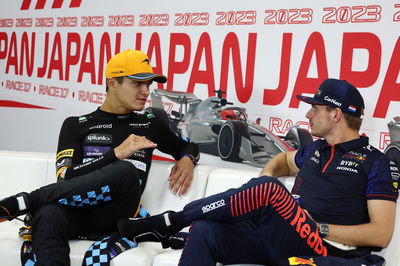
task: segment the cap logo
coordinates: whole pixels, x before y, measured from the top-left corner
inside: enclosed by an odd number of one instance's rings
[[[150,65],[150,60],[149,59],[145,59],[141,62],[147,62],[148,65]]]
[[[341,107],[342,103],[340,103],[334,99],[330,98],[327,96],[326,97],[325,95],[324,100],[333,104],[339,107]]]

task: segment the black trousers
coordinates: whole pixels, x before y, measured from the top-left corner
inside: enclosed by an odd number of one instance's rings
[[[276,178],[264,176],[252,179],[240,187],[194,201],[184,207],[183,214],[187,221],[191,223],[189,235],[180,260],[179,266],[210,266],[220,262],[228,264],[248,263],[266,265],[279,265],[279,262],[293,256],[327,256],[327,249],[320,236],[315,222],[309,218],[287,189]]]
[[[107,234],[117,231],[116,222],[122,218],[133,217],[140,203],[141,190],[136,168],[131,163],[124,161],[118,161],[95,171],[63,182],[48,185],[31,192],[29,198],[30,209],[33,214],[32,226],[33,232],[33,248],[37,260],[36,265],[70,265],[68,240],[83,236]]]

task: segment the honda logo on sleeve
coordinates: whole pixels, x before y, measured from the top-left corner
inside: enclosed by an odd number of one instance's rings
[[[69,7],[70,8],[75,8],[80,7],[82,0],[52,0],[53,2],[51,8],[55,9],[56,8],[61,8],[63,4],[64,1],[70,2]],[[35,5],[34,9],[44,9],[45,5],[47,0],[33,0],[36,1],[36,5]],[[30,8],[32,0],[23,0],[22,3],[20,10],[27,10]]]

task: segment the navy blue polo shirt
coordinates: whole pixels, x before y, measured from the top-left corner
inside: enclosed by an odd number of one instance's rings
[[[374,199],[396,201],[398,196],[398,181],[399,175],[397,167],[391,167],[389,158],[381,152],[370,145],[367,136],[361,138],[330,146],[324,139],[317,140],[299,149],[295,158],[295,163],[300,170],[296,178],[292,193],[300,195],[300,205],[307,210],[317,221],[322,222],[343,225],[352,225],[370,222],[367,207],[367,200]]]

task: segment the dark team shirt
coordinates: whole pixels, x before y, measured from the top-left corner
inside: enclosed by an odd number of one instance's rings
[[[119,115],[105,112],[99,109],[89,114],[78,117],[70,117],[65,120],[60,131],[56,162],[57,176],[57,181],[69,179],[85,174],[100,168],[108,164],[118,160],[114,152],[114,148],[118,146],[131,134],[143,136],[157,144],[157,149],[163,152],[171,155],[177,160],[181,159],[184,155],[189,154],[198,160],[199,156],[198,148],[196,144],[184,141],[169,130],[168,126],[163,121],[151,114],[141,114],[133,112],[125,115]],[[144,149],[136,152],[126,160],[132,163],[137,168],[140,179],[144,188],[149,170],[151,165],[153,149]]]
[[[369,145],[367,136],[361,138],[330,146],[325,140],[317,140],[299,149],[295,158],[296,165],[300,169],[291,193],[300,195],[300,203],[303,208],[307,209],[317,221],[322,222],[343,225],[352,225],[370,222],[367,207],[367,200],[374,199],[396,201],[398,196],[398,187],[399,169],[390,161],[388,157],[375,148]]]

